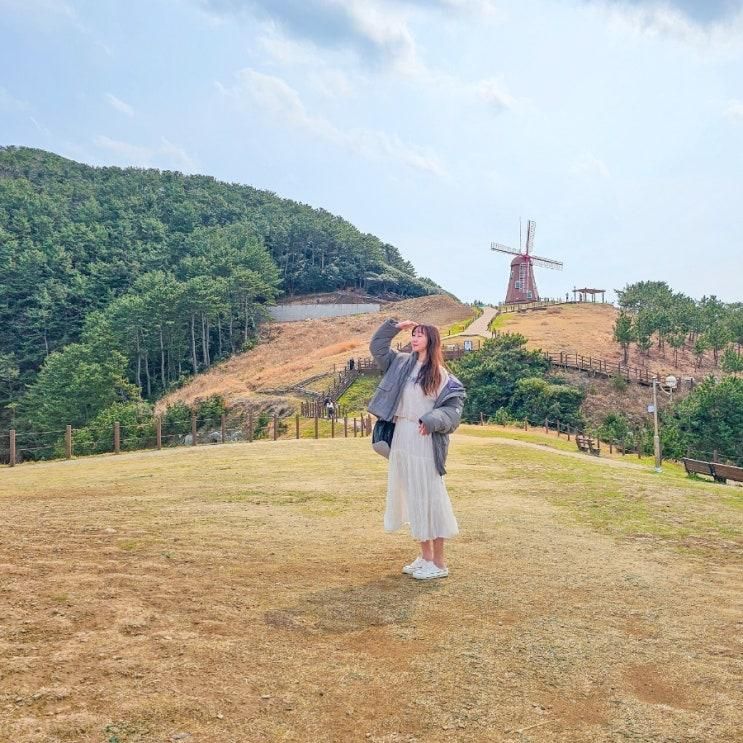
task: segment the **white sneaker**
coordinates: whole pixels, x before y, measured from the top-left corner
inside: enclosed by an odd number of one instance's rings
[[[403,574],[412,575],[415,571],[423,566],[426,561],[419,555],[414,561],[409,564],[405,565],[402,569]]]
[[[429,580],[447,577],[449,573],[447,567],[439,568],[434,562],[423,560],[423,565],[413,572],[413,578],[420,580]]]

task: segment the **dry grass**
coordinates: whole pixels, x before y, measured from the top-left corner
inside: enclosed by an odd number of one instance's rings
[[[553,352],[576,353],[608,361],[618,362],[623,360],[620,347],[613,339],[613,326],[618,313],[617,309],[609,305],[585,303],[549,307],[545,310],[502,315],[498,319],[496,329],[505,332],[519,332],[529,339],[528,347]],[[689,351],[679,352],[678,365],[674,364],[674,351],[667,345],[665,356],[654,346],[647,357],[639,354],[632,343],[629,359],[629,365],[641,368],[646,367],[652,371],[657,371],[664,376],[670,374],[698,377],[703,376],[713,370],[711,353],[706,355],[701,369],[695,368],[695,359]]]
[[[449,547],[450,579],[422,585],[398,573],[416,549],[407,536],[381,533],[386,462],[370,452],[368,439],[262,442],[142,453],[22,466],[0,471],[0,499],[5,523],[0,540],[3,613],[0,622],[0,741],[131,743],[138,741],[560,741],[635,740],[734,741],[743,723],[740,707],[741,489],[689,481],[672,472],[656,475],[647,469],[544,448],[536,431],[527,442],[501,438],[503,431],[463,427],[453,442],[448,483],[463,534]]]
[[[445,326],[471,315],[471,309],[446,295],[435,295],[389,304],[379,313],[285,323],[271,323],[270,338],[250,351],[232,358],[195,378],[190,384],[164,398],[158,404],[159,410],[179,400],[189,404],[216,394],[223,395],[230,407],[253,402],[262,390],[288,387],[316,374],[332,370],[334,364],[343,367],[350,357],[369,356],[368,345],[372,334],[383,320],[391,316]]]

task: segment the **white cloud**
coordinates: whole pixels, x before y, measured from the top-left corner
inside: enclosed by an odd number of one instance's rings
[[[603,161],[590,154],[585,153],[576,160],[570,168],[570,173],[575,176],[593,178],[597,177],[602,179],[609,178],[610,174],[608,167]]]
[[[110,93],[106,93],[105,98],[110,105],[115,109],[131,117],[134,117],[134,109],[127,103]]]
[[[51,134],[50,130],[42,125],[32,116],[28,117],[34,126],[42,135],[47,136]]]
[[[370,159],[388,158],[420,171],[443,176],[444,170],[437,158],[402,142],[399,138],[381,131],[365,129],[341,130],[324,117],[309,115],[298,93],[283,80],[277,77],[264,74],[252,69],[245,69],[238,72],[238,83],[230,89],[217,82],[217,87],[223,95],[241,106],[255,107],[271,116],[307,133]]]
[[[22,111],[29,108],[28,102],[15,97],[9,91],[0,85],[0,111],[11,112]]]
[[[197,164],[185,150],[185,149],[177,146],[164,137],[161,137],[161,147],[156,152],[157,156],[163,155],[176,165],[180,171],[192,173],[198,170]]]
[[[743,40],[743,14],[740,0],[723,3],[669,2],[634,0],[587,0],[608,14],[610,24],[619,30],[637,36],[667,38],[674,39],[702,50],[724,52],[731,48],[739,49]]]
[[[227,17],[244,17],[265,22],[266,28],[274,32],[279,29],[287,36],[325,50],[350,50],[363,62],[371,66],[388,68],[406,76],[416,75],[425,69],[418,57],[415,41],[408,22],[411,13],[427,13],[439,11],[446,13],[494,15],[498,6],[497,0],[281,0],[199,0],[211,23],[220,23]],[[288,51],[277,44],[273,51],[277,56]]]
[[[728,117],[739,120],[743,120],[743,101],[733,99],[729,101],[725,111],[725,113]]]
[[[374,66],[387,66],[405,74],[412,74],[420,67],[416,57],[415,44],[406,22],[405,16],[395,4],[376,0],[292,0],[281,2],[270,0],[202,0],[202,5],[218,16],[230,15],[247,16],[275,23],[289,36],[314,43],[318,47],[334,49],[350,49],[363,61]]]
[[[308,84],[324,97],[331,98],[347,97],[353,94],[355,89],[348,75],[336,67],[331,65],[323,54],[316,47],[290,39],[282,35],[273,32],[260,38],[259,43],[271,59],[280,66],[290,68],[300,68]]]
[[[118,140],[115,140],[103,135],[99,135],[94,140],[94,144],[99,147],[114,153],[120,157],[133,165],[144,166],[149,166],[154,151],[150,148],[140,146]]]
[[[481,100],[482,100],[498,113],[509,110],[513,110],[517,104],[516,99],[511,95],[506,90],[500,82],[493,79],[487,79],[479,82],[474,85],[474,89]]]
[[[137,145],[127,142],[113,139],[103,135],[98,135],[94,140],[95,145],[116,155],[123,164],[128,166],[149,167],[168,167],[187,172],[194,172],[198,169],[195,162],[184,150],[162,136],[160,147],[149,147]]]

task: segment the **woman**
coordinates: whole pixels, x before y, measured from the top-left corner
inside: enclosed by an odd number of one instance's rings
[[[403,572],[421,580],[429,580],[449,576],[444,554],[444,540],[458,534],[458,526],[443,479],[450,434],[459,426],[465,393],[462,383],[445,369],[439,332],[434,326],[418,324],[409,320],[399,322],[389,319],[377,330],[371,341],[370,351],[384,375],[368,407],[369,411],[382,420],[394,420],[395,428],[389,455],[388,488],[384,527],[387,532],[397,531],[405,522],[409,523],[412,536],[420,543],[420,554],[414,561],[403,567]],[[399,331],[412,329],[411,353],[402,353],[391,348],[391,341]]]

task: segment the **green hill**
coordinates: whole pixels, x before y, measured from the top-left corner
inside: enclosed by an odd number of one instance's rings
[[[82,338],[102,345],[100,353],[122,352],[127,378],[153,397],[185,375],[208,367],[216,360],[251,344],[267,304],[279,296],[348,289],[413,297],[441,290],[431,280],[420,278],[395,247],[360,231],[339,216],[247,186],[220,182],[211,177],[133,168],[91,167],[37,149],[0,147],[0,410],[17,400],[50,354]]]

